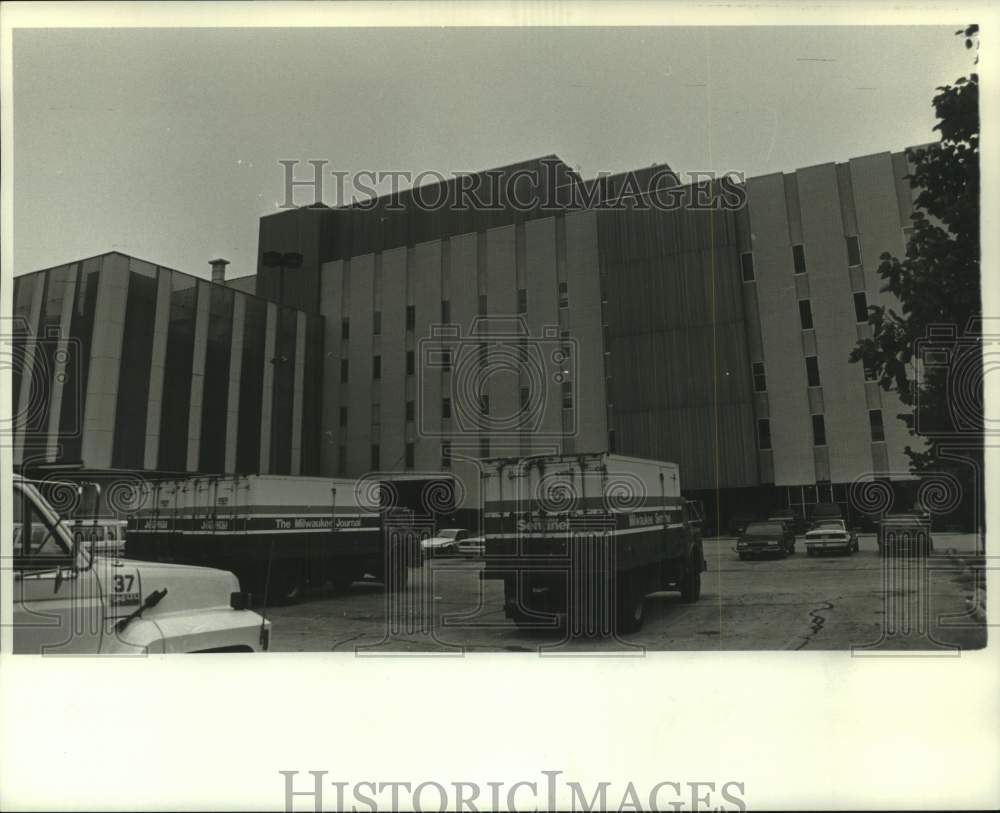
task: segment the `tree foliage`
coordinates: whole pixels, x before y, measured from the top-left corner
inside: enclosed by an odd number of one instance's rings
[[[923,449],[906,448],[914,472],[940,466],[938,446],[958,433],[975,436],[955,413],[955,365],[923,370],[919,380],[915,380],[915,356],[932,328],[952,326],[969,362],[970,347],[975,354],[972,365],[962,365],[964,401],[958,405],[966,412],[979,407],[979,440],[982,435],[982,361],[975,320],[981,316],[979,206],[980,184],[979,159],[979,76],[974,72],[938,89],[933,101],[940,140],[932,145],[906,150],[911,169],[908,181],[917,194],[904,258],[882,253],[878,273],[883,281],[882,291],[891,293],[898,301],[898,308],[877,306],[869,307],[870,338],[860,340],[850,354],[851,362],[861,362],[876,376],[884,390],[897,392],[903,404],[914,409],[899,415],[913,434],[920,434],[927,442]],[[969,50],[978,49],[978,25],[972,25],[957,32]],[[963,402],[974,398],[978,387],[978,405]]]

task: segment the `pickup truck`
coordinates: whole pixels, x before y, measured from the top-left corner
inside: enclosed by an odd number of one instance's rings
[[[241,591],[233,573],[214,569],[129,561],[115,556],[92,556],[85,541],[75,537],[69,523],[48,504],[35,482],[15,474],[13,482],[13,647],[15,654],[137,654],[188,652],[250,652],[268,649],[271,623],[249,609],[250,597]]]
[[[645,619],[646,595],[661,590],[678,590],[686,603],[700,599],[702,573],[706,568],[699,524],[681,494],[677,465],[605,453],[486,460],[481,476],[484,499],[485,552],[482,578],[503,580],[505,614],[518,626],[542,628],[565,625],[571,635],[612,635],[639,631]]]

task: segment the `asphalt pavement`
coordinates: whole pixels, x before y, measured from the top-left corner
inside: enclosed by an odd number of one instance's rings
[[[840,650],[861,656],[920,651],[943,656],[986,646],[986,626],[969,613],[967,600],[974,588],[972,574],[947,550],[975,551],[973,536],[935,536],[936,553],[928,558],[885,559],[878,555],[873,536],[862,536],[859,554],[807,557],[801,536],[794,554],[785,558],[739,561],[732,538],[704,540],[708,571],[703,574],[701,601],[686,605],[676,592],[654,593],[647,599],[646,621],[640,632],[619,638],[568,638],[561,628],[520,630],[504,617],[502,583],[480,580],[481,561],[458,559],[433,560],[412,571],[406,591],[388,595],[376,581],[357,582],[346,594],[314,588],[297,605],[267,608],[273,624],[271,651],[333,651],[372,655],[395,653],[532,652],[555,655],[573,653],[640,655],[645,651],[721,650]]]

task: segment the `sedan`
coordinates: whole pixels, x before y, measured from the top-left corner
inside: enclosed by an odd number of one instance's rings
[[[786,556],[795,552],[795,536],[791,528],[780,522],[774,521],[756,521],[750,523],[738,540],[736,549],[742,561],[757,555],[779,555]]]
[[[463,529],[453,529],[440,529],[436,535],[421,541],[421,547],[423,558],[434,557],[454,556],[459,554],[461,543],[472,537],[470,531]]]
[[[831,519],[815,522],[811,530],[806,533],[805,540],[808,555],[813,556],[821,553],[835,552],[848,555],[859,551],[859,542],[857,534],[847,528],[844,520]]]

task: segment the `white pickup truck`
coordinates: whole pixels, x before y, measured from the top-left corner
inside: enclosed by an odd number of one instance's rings
[[[271,623],[249,609],[250,597],[241,591],[237,578],[230,572],[209,568],[131,561],[114,557],[92,556],[31,481],[15,474],[13,484],[14,577],[13,646],[15,654],[135,654],[189,652],[249,652],[268,649]]]

